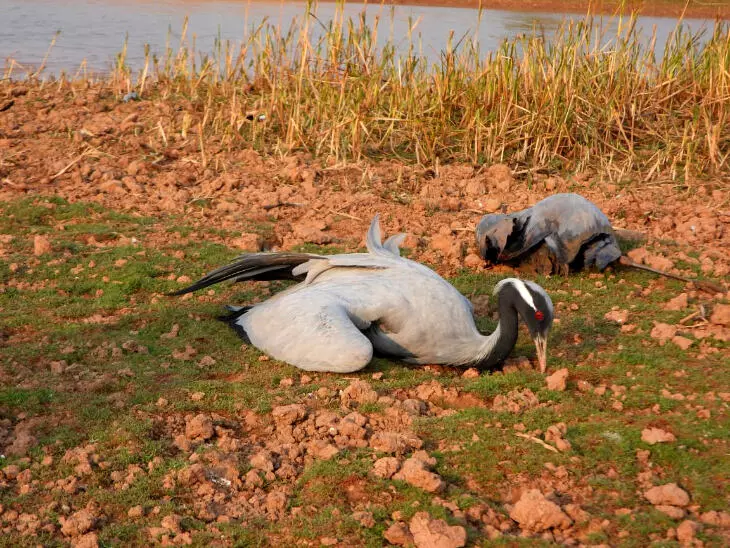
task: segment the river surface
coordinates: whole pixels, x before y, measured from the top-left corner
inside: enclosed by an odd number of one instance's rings
[[[37,67],[45,56],[56,32],[60,32],[46,63],[46,72],[56,74],[62,71],[74,74],[84,62],[87,69],[96,72],[107,72],[128,36],[128,64],[136,70],[142,65],[145,44],[149,44],[153,53],[164,53],[169,30],[173,47],[177,47],[185,16],[189,17],[189,36],[195,35],[197,51],[213,52],[216,36],[238,44],[254,25],[267,18],[270,23],[287,28],[295,17],[301,21],[306,11],[306,3],[296,1],[277,2],[273,1],[127,0],[0,0],[0,69],[11,59],[28,67]],[[395,43],[406,47],[409,19],[419,20],[415,33],[422,43],[422,54],[435,61],[446,45],[450,30],[458,37],[469,31],[475,32],[483,52],[495,50],[503,40],[539,28],[549,36],[564,18],[580,19],[581,15],[569,14],[485,10],[478,26],[478,11],[470,8],[423,6],[391,6],[371,5],[366,8],[368,21],[381,15],[380,40],[386,40],[391,32]],[[639,17],[639,26],[646,42],[656,29],[658,53],[677,24],[673,17]],[[336,4],[322,3],[315,9],[319,20],[326,23],[335,14]],[[685,19],[688,30],[713,29],[713,20]],[[363,4],[347,4],[344,9],[346,16],[357,17],[364,9]],[[605,26],[615,27],[616,20],[604,17]]]

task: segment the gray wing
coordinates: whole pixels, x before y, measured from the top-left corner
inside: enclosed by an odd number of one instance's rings
[[[375,214],[367,233],[366,244],[368,251],[371,255],[392,257],[390,256],[400,257],[400,251],[399,247],[406,237],[406,234],[401,233],[390,236],[383,244],[382,239],[381,230],[379,224],[379,214]]]
[[[371,273],[410,264],[399,257],[398,244],[403,238],[399,235],[382,244],[377,214],[371,224],[367,237],[368,253],[344,254],[314,258],[295,267],[292,271],[293,276],[306,276],[302,284],[276,295],[241,315],[236,322],[254,345],[273,357],[305,370],[346,373],[356,371],[366,366],[373,357],[373,345],[363,332],[374,322],[386,317],[395,325],[407,310],[407,306],[399,292],[380,277],[373,277]]]
[[[337,268],[385,269],[397,265],[400,258],[399,244],[406,238],[405,234],[392,235],[383,245],[379,223],[379,217],[377,213],[372,221],[367,234],[366,241],[368,253],[341,254],[322,257],[316,257],[293,268],[292,273],[294,277],[305,275],[304,284],[310,284],[326,271]]]
[[[517,258],[543,243],[546,239],[553,231],[555,227],[552,219],[541,216],[532,207],[510,215],[515,225],[516,230],[513,231],[507,241],[505,248],[500,255],[500,259],[509,260]]]
[[[532,208],[531,228],[526,234],[526,239],[533,238],[532,233],[543,235],[547,244],[556,255],[560,262],[566,264],[572,263],[584,249],[584,245],[599,240],[605,242],[599,247],[603,248],[607,245],[615,245],[615,249],[620,257],[620,252],[609,220],[603,212],[594,204],[582,196],[572,193],[554,195],[543,200]],[[614,250],[605,250],[601,253],[607,252],[611,255],[615,255]],[[589,259],[598,253],[596,249]]]
[[[397,257],[400,257],[400,246],[408,235],[404,233],[398,233],[400,234],[393,235],[386,239],[386,240],[383,244],[383,248],[384,248]]]
[[[301,294],[291,294],[286,298],[263,303],[240,317],[238,322],[254,345],[271,356],[307,371],[349,373],[363,368],[372,360],[373,350],[371,342],[360,330],[368,328],[369,324],[353,318],[349,313],[345,304],[325,294],[305,295]]]

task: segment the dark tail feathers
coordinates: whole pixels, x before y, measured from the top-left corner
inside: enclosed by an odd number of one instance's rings
[[[233,262],[211,272],[188,287],[166,294],[170,296],[178,296],[201,289],[231,279],[235,282],[247,280],[267,281],[272,280],[301,280],[304,276],[292,276],[292,268],[313,259],[325,258],[317,255],[302,253],[275,252],[273,253],[253,253],[240,256]]]
[[[218,316],[217,319],[227,324],[249,345],[251,342],[244,328],[236,322],[236,320],[250,310],[252,306],[237,307],[228,306],[224,307],[230,312],[224,315]]]

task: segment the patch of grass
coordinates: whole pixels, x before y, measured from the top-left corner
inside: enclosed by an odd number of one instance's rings
[[[55,395],[53,391],[47,388],[26,389],[6,386],[0,389],[0,406],[7,407],[11,409],[15,412],[23,411],[28,412],[37,412],[52,403]]]
[[[276,406],[299,402],[344,413],[337,398],[320,401],[315,395],[319,387],[335,392],[351,383],[351,377],[312,374],[309,384],[300,384],[301,371],[275,360],[259,361],[261,353],[215,319],[222,303],[246,303],[268,296],[254,284],[223,285],[185,299],[161,297],[162,292],[181,286],[173,277],[199,275],[239,254],[219,243],[188,242],[176,236],[166,243],[145,243],[154,232],[194,234],[178,219],[154,219],[116,214],[100,207],[39,198],[0,204],[0,230],[21,241],[0,258],[0,323],[3,327],[0,354],[0,420],[10,421],[10,429],[23,420],[32,419],[37,442],[27,463],[13,456],[42,485],[73,475],[76,464],[62,460],[67,449],[93,444],[99,461],[76,494],[39,489],[23,495],[12,489],[0,490],[0,505],[40,513],[54,499],[60,504],[47,519],[57,520],[64,503],[76,509],[95,499],[109,518],[99,523],[99,540],[109,546],[147,543],[146,527],[158,527],[162,515],[181,514],[196,546],[212,543],[223,535],[235,545],[266,545],[269,537],[286,544],[335,536],[349,545],[379,546],[396,510],[405,520],[422,510],[449,522],[465,524],[474,543],[483,542],[482,534],[436,501],[433,495],[400,481],[372,477],[373,451],[367,448],[343,451],[330,460],[309,462],[296,483],[289,485],[288,507],[302,509],[276,522],[246,517],[216,524],[217,534],[194,513],[195,487],[163,488],[165,477],[191,465],[190,455],[176,448],[166,424],[199,413],[214,414],[222,424],[240,425],[244,444],[248,435],[269,436],[267,417],[254,435],[245,424],[251,411],[262,416]],[[514,486],[553,485],[563,503],[577,501],[594,518],[611,523],[605,531],[590,533],[581,542],[611,542],[618,530],[627,531],[626,545],[637,545],[677,524],[651,509],[642,498],[637,451],[649,451],[657,482],[675,481],[688,490],[701,511],[725,509],[730,476],[724,461],[730,446],[730,421],[725,403],[716,396],[730,381],[723,351],[698,358],[696,350],[679,351],[669,343],[661,346],[646,335],[655,321],[676,322],[679,315],[661,308],[677,289],[672,283],[644,298],[634,294],[651,279],[642,273],[618,272],[591,278],[579,276],[539,278],[553,298],[560,321],[551,333],[549,368],[569,368],[568,390],[561,392],[547,390],[543,376],[533,371],[485,372],[475,379],[462,378],[460,369],[429,370],[378,358],[360,375],[383,395],[401,394],[432,380],[460,390],[484,403],[439,416],[413,417],[410,426],[436,461],[435,469],[450,485],[439,497],[462,508],[484,503],[503,516],[506,491]],[[538,397],[538,405],[515,413],[494,411],[494,397],[529,388]],[[524,432],[542,439],[549,426],[564,421],[571,450],[560,454],[515,434]],[[452,281],[466,294],[487,294],[498,278],[492,274],[462,273]],[[616,301],[624,304],[637,331],[625,332],[603,317]],[[157,466],[123,490],[114,488],[112,474],[136,465],[147,471],[150,462]],[[650,446],[641,440],[641,430],[654,425],[676,434],[677,442]],[[54,245],[51,254],[31,257],[31,234],[42,229]],[[373,420],[393,420],[389,407],[377,402],[357,408]],[[523,328],[514,355],[534,356],[534,348]],[[134,505],[161,511],[132,522],[125,513]],[[377,525],[363,528],[351,515],[364,508],[372,513]],[[199,446],[192,459],[204,460],[217,451],[215,442]],[[245,446],[236,465],[242,477],[249,471],[249,448]],[[85,238],[92,233],[106,239],[103,248],[90,245]],[[509,545],[534,545],[536,539],[509,538]],[[24,537],[12,532],[5,545],[22,545]],[[478,319],[485,331],[495,328],[493,318]],[[621,507],[634,508],[633,518],[614,514]],[[278,488],[283,480],[269,478],[264,489]],[[267,289],[275,293],[289,284],[272,282]],[[39,536],[37,540],[53,545],[57,536]],[[708,527],[703,538],[714,543],[715,531]],[[706,338],[708,344],[722,350],[727,344]],[[54,458],[52,465],[39,465],[46,454]],[[578,390],[578,381],[591,383],[590,389]],[[173,257],[174,251],[185,251],[185,261]],[[279,384],[286,377],[295,381],[291,387]]]
[[[224,536],[232,542],[233,546],[240,548],[253,548],[270,546],[271,540],[272,524],[264,520],[255,520],[246,527],[236,523],[225,524],[221,524],[219,528]],[[207,539],[204,536],[199,540],[204,543]],[[211,537],[210,541],[215,540]]]

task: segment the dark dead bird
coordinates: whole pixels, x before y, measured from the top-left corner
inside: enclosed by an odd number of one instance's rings
[[[476,237],[481,256],[488,262],[494,264],[501,262],[519,264],[537,258],[549,261],[544,270],[565,275],[569,272],[595,268],[600,271],[616,263],[686,282],[691,282],[700,288],[715,292],[723,292],[723,288],[711,282],[693,280],[636,263],[622,253],[614,230],[608,218],[595,204],[575,193],[561,193],[546,198],[529,208],[509,214],[488,214],[481,219],[476,230]]]
[[[524,320],[535,344],[541,372],[545,370],[547,337],[553,321],[553,307],[549,295],[538,284],[513,278],[503,279],[494,288],[499,308],[499,324],[491,335],[482,335],[475,326],[471,303],[452,285],[426,266],[400,256],[399,247],[404,235],[392,236],[382,243],[377,215],[367,234],[367,252],[324,256],[289,252],[244,254],[233,262],[214,271],[190,286],[174,293],[178,295],[201,289],[223,281],[294,279],[300,283],[250,307],[231,307],[232,314],[224,318],[240,335],[271,356],[305,370],[350,373],[365,367],[375,353],[415,364],[438,364],[487,368],[496,366],[511,352],[518,338],[518,317]]]

